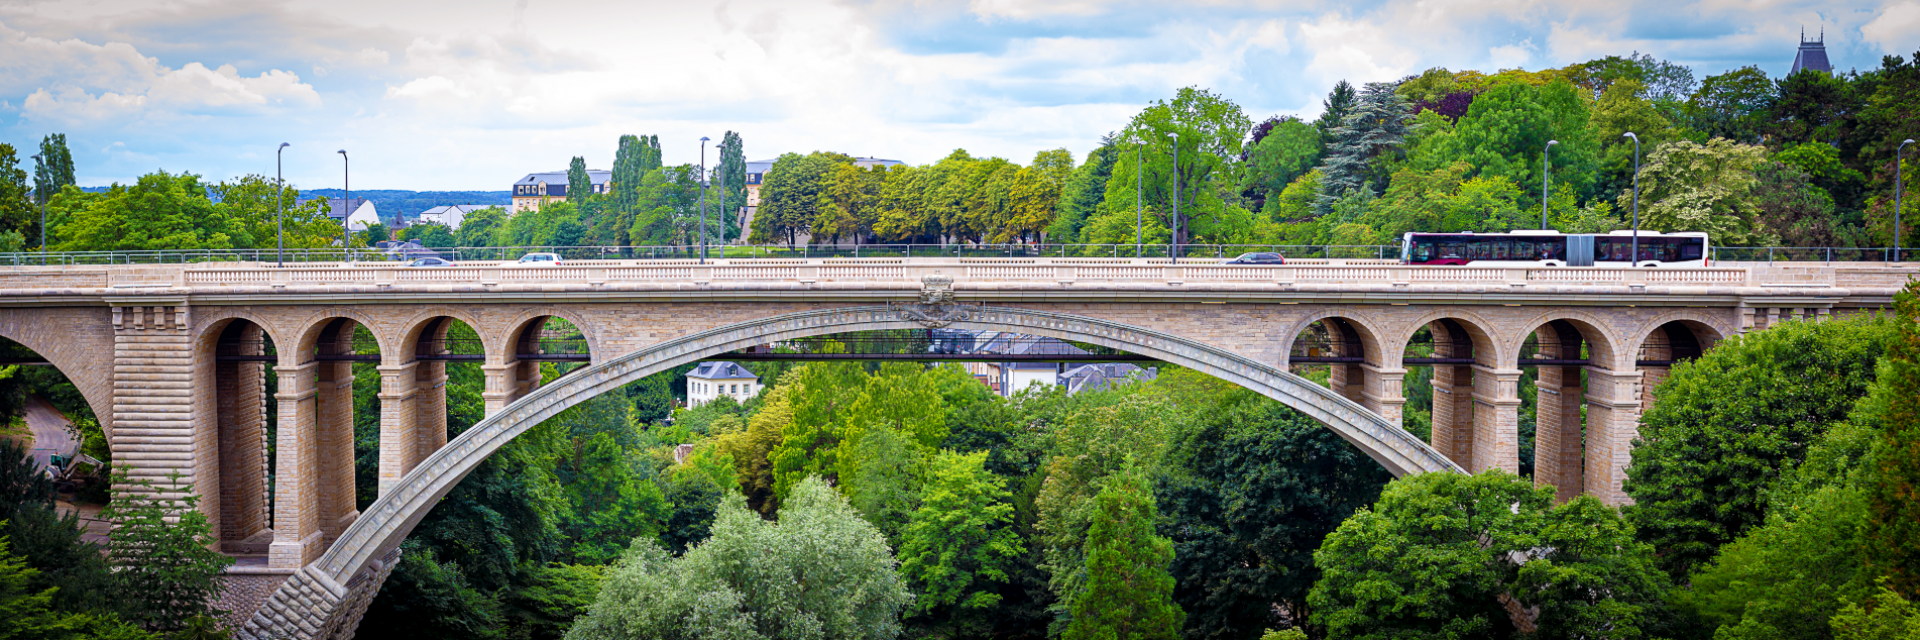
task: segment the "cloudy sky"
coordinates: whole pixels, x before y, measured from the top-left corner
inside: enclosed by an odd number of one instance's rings
[[[741,0],[737,1],[365,0],[0,0],[0,141],[29,147],[50,131],[67,133],[82,185],[102,185],[163,168],[220,179],[275,170],[274,148],[286,141],[285,175],[302,188],[340,187],[340,148],[350,151],[356,188],[504,190],[526,172],[562,168],[577,154],[595,168],[609,167],[619,134],[658,134],[669,163],[696,161],[701,137],[741,131],[753,159],[819,149],[929,163],[955,148],[1027,162],[1038,149],[1064,147],[1082,155],[1146,104],[1185,86],[1207,87],[1235,101],[1256,120],[1275,114],[1313,116],[1334,81],[1389,81],[1436,65],[1456,69],[1543,68],[1637,50],[1689,65],[1702,77],[1749,64],[1783,75],[1792,61],[1800,28],[1824,32],[1836,68],[1874,68],[1883,55],[1920,51],[1920,0],[1615,0],[1393,0],[1260,2],[1060,0]]]

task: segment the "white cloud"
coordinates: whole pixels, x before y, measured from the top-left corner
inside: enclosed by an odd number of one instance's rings
[[[1907,0],[1886,7],[1879,15],[1859,29],[1867,40],[1876,44],[1883,53],[1905,55],[1920,48],[1920,2]]]
[[[127,180],[162,163],[216,177],[271,170],[271,144],[289,139],[288,174],[307,186],[336,186],[339,147],[354,151],[355,184],[375,188],[497,188],[528,170],[557,168],[575,154],[609,167],[616,135],[659,134],[671,163],[696,161],[699,137],[740,130],[753,157],[830,149],[929,163],[956,148],[1025,162],[1038,149],[1066,146],[1082,157],[1104,133],[1120,128],[1146,103],[1186,86],[1203,86],[1242,105],[1255,120],[1277,111],[1313,117],[1332,83],[1390,81],[1437,65],[1457,69],[1541,68],[1637,50],[1695,66],[1700,76],[1755,62],[1778,74],[1790,60],[1798,23],[1826,24],[1835,66],[1873,66],[1879,59],[1844,59],[1850,50],[1912,51],[1920,30],[1920,0],[1704,0],[1612,6],[1576,0],[1384,0],[1369,6],[1318,0],[1199,0],[1176,4],[1081,0],[968,0],[731,0],[717,4],[587,0],[566,6],[505,0],[278,0],[270,4],[237,0],[59,0],[34,4],[0,4],[0,137],[15,141],[64,130],[89,157],[78,157],[83,181]],[[1872,45],[1844,42],[1846,33],[1862,34]]]

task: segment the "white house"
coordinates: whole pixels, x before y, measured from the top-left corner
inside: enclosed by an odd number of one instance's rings
[[[369,225],[377,224],[381,222],[373,202],[368,200],[355,200],[358,204],[346,217],[346,224],[351,231],[364,231]]]
[[[497,208],[506,209],[506,205],[489,205],[468,204],[464,205],[447,205],[430,208],[419,215],[419,221],[423,223],[439,224],[447,227],[452,230],[458,230],[465,217],[486,208]]]
[[[758,394],[760,389],[757,375],[736,363],[724,361],[709,361],[701,363],[687,375],[687,395],[688,407],[699,407],[723,395],[731,397],[738,401],[744,401]]]

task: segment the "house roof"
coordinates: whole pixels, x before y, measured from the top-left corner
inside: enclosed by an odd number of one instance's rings
[[[447,213],[451,210],[458,209],[463,215],[472,213],[487,208],[506,208],[506,205],[463,204],[465,205],[446,205],[434,207],[424,211],[419,215],[423,216]]]
[[[735,363],[727,361],[707,361],[699,363],[695,369],[686,375],[690,378],[697,378],[715,380],[751,379],[756,381],[759,377],[751,371]]]
[[[1803,35],[1794,61],[1788,75],[1794,74],[1804,70],[1811,70],[1831,74],[1832,68],[1824,47],[1824,35],[1822,31],[1821,37],[1813,41],[1806,41]]]
[[[543,182],[549,184],[566,184],[568,180],[568,173],[565,169],[557,171],[539,172],[528,174],[513,184],[518,185],[535,185]],[[588,169],[587,173],[590,180],[594,184],[605,184],[611,180],[611,170],[602,170]]]
[[[1096,363],[1075,366],[1062,373],[1059,380],[1070,395],[1085,391],[1094,391],[1106,389],[1117,383],[1130,380],[1152,381],[1157,377],[1157,369],[1144,369],[1135,365],[1124,363]]]

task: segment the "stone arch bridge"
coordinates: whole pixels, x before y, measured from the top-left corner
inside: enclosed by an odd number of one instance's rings
[[[1725,338],[1784,321],[1878,312],[1920,265],[1769,263],[1686,269],[1411,267],[1380,261],[1299,261],[1283,266],[1196,265],[1122,259],[891,259],[857,259],[610,262],[539,268],[483,264],[443,269],[408,269],[382,265],[306,264],[285,268],[233,263],[0,269],[0,335],[33,350],[70,377],[100,416],[117,464],[156,483],[178,474],[192,484],[228,552],[262,558],[229,572],[243,637],[347,638],[398,557],[399,544],[430,508],[490,452],[566,407],[673,366],[771,342],[850,331],[946,326],[1047,336],[1106,346],[1199,370],[1263,393],[1314,417],[1394,473],[1517,469],[1521,367],[1537,367],[1536,483],[1555,486],[1563,500],[1585,492],[1616,505],[1640,414],[1668,366]],[[352,365],[373,362],[380,373],[379,498],[363,512],[355,507]],[[486,418],[449,443],[446,426],[446,363],[464,358],[481,363]],[[1432,440],[1423,442],[1399,427],[1407,366],[1432,366]],[[540,332],[548,318],[563,318],[580,331],[580,352],[558,355],[543,350]],[[277,467],[267,468],[265,379],[276,379]],[[583,360],[587,366],[541,387],[538,363],[555,359]],[[465,356],[453,356],[447,332],[457,320],[480,336]],[[1331,371],[1326,387],[1289,372],[1308,361]]]

